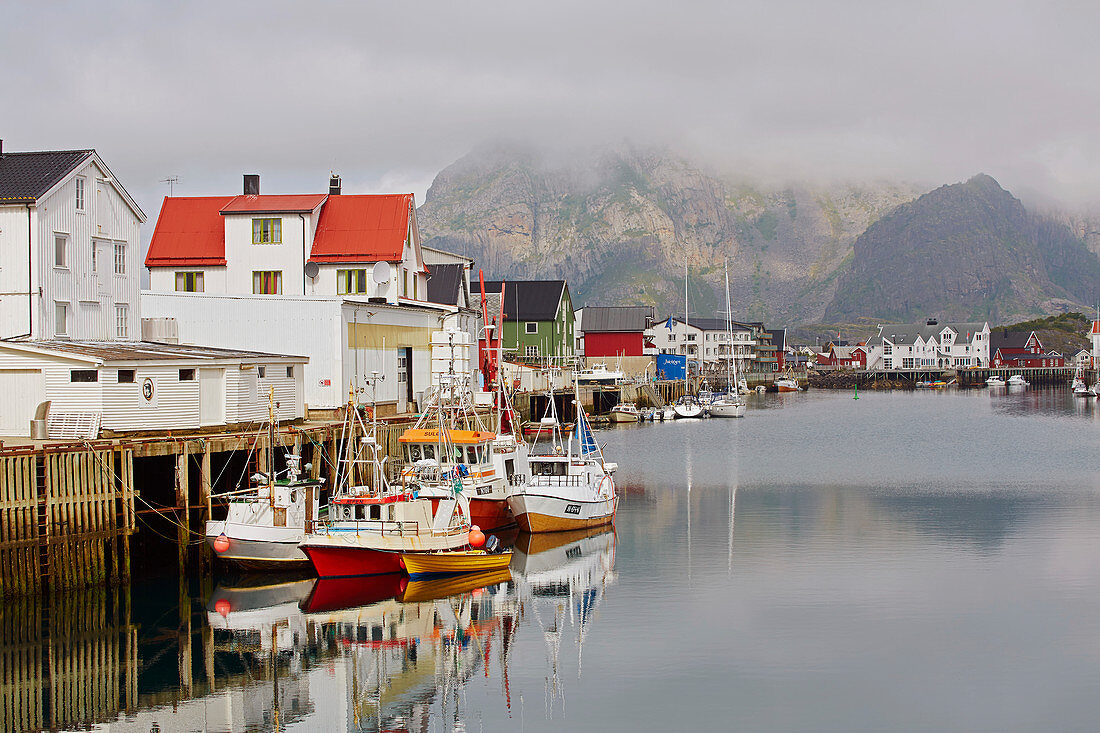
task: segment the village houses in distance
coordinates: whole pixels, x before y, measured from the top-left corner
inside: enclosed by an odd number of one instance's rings
[[[513,385],[532,391],[575,368],[600,364],[638,382],[720,373],[729,360],[763,386],[785,372],[848,370],[887,372],[1086,366],[1100,350],[1100,321],[1091,324],[1092,350],[1068,355],[1046,352],[1035,333],[1007,332],[986,322],[885,324],[871,340],[814,347],[789,344],[785,328],[713,317],[656,312],[649,306],[584,306],[573,302],[565,280],[483,280],[473,259],[422,245],[412,193],[347,194],[335,173],[312,194],[262,193],[260,176],[244,173],[239,191],[209,191],[207,196],[166,196],[155,220],[147,255],[141,259],[141,228],[149,223],[146,214],[95,150],[9,152],[0,141],[0,389],[8,396],[0,418],[0,438],[89,439],[140,432],[225,429],[266,419],[270,393],[282,422],[329,414],[350,399],[374,405],[379,416],[416,413],[432,383],[432,334],[445,329],[467,334],[468,342],[502,349]],[[149,290],[140,289],[142,266],[149,270]],[[480,364],[470,363],[468,376],[477,384]]]

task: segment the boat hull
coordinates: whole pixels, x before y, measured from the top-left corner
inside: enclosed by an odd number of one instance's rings
[[[333,578],[376,575],[403,572],[404,568],[400,554],[395,552],[384,552],[361,547],[305,544],[301,547],[320,578]]]
[[[673,408],[677,418],[694,418],[703,416],[704,410],[703,405],[675,405]]]
[[[777,383],[776,386],[778,392],[787,393],[800,391],[800,387],[787,385]]]
[[[505,498],[469,498],[471,523],[484,532],[489,532],[505,528],[516,524],[515,520],[510,511]],[[432,511],[435,512],[442,497],[429,497],[432,502]]]
[[[732,418],[737,418],[744,417],[747,407],[744,403],[729,404],[727,403],[712,403],[707,412],[713,417]]]
[[[509,504],[518,524],[523,531],[534,533],[541,532],[553,532],[586,529],[613,523],[617,504],[617,496],[597,501],[581,501],[537,494],[518,494],[509,498]]]
[[[206,541],[219,561],[247,570],[281,570],[308,569],[311,564],[309,559],[298,546],[303,536],[302,530],[293,528],[260,528],[264,534],[270,535],[270,539],[258,539],[239,536],[246,531],[257,532],[257,528],[241,528],[223,521],[207,522],[206,533]],[[215,545],[215,541],[223,532],[229,540],[229,547],[220,553]]]
[[[623,423],[638,422],[640,418],[639,413],[632,413],[611,411],[609,414],[611,422],[616,423]]]
[[[424,575],[481,572],[497,570],[507,568],[511,559],[511,551],[494,554],[476,551],[460,551],[437,553],[407,553],[402,556],[406,571],[413,578]]]

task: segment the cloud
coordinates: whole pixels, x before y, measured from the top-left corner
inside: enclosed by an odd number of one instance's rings
[[[515,3],[474,1],[461,3],[33,3],[12,7],[0,32],[0,59],[8,71],[0,132],[10,150],[95,146],[146,210],[155,217],[168,175],[180,175],[179,196],[237,191],[244,172],[260,172],[265,192],[323,191],[330,170],[343,174],[349,192],[416,186],[419,200],[434,173],[480,143],[504,137],[565,146],[629,140],[670,145],[726,169],[744,169],[781,178],[816,177],[920,180],[939,185],[988,171],[1009,188],[1032,189],[1072,206],[1088,203],[1100,194],[1094,172],[1100,162],[1100,142],[1091,126],[1100,116],[1099,50],[1089,35],[1100,14],[1097,8],[997,2],[868,2]]]

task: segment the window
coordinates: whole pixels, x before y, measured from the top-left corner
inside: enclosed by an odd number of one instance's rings
[[[74,383],[91,383],[98,382],[98,371],[94,369],[88,370],[71,370],[70,375],[70,381]]]
[[[257,367],[257,372],[258,378],[266,378],[266,366],[261,365]]]
[[[117,373],[117,383],[135,383],[135,370],[131,369],[119,369]]]
[[[892,355],[892,344],[888,342],[883,342],[883,355]]]
[[[63,336],[68,334],[67,321],[68,303],[55,302],[55,335]]]
[[[98,272],[97,255],[97,243],[92,239],[91,246],[91,266],[92,272]]]
[[[911,358],[903,358],[902,363],[902,369],[910,369],[915,368],[916,364],[915,363],[915,359]]]
[[[525,334],[536,334],[538,331],[538,326],[537,322],[525,322]]]
[[[175,278],[175,290],[179,292],[204,292],[204,273],[201,271],[193,272],[177,272]]]
[[[178,373],[178,377],[179,381],[195,381],[195,369],[191,368],[192,369],[180,369]]]
[[[538,346],[528,345],[525,349],[525,357],[537,357],[539,354]]]
[[[407,358],[404,356],[398,356],[397,363],[398,374],[397,375],[399,383],[407,381]]]
[[[670,342],[675,342],[676,340],[676,334],[669,334],[668,338]]]
[[[253,244],[281,244],[281,219],[277,218],[261,218],[252,220],[253,233],[252,234],[252,240]]]
[[[367,278],[365,269],[357,269],[353,270],[337,270],[337,294],[363,294],[367,292]]]
[[[287,366],[286,369],[286,377],[289,378],[293,378],[294,376],[294,367],[292,366]]]
[[[83,177],[77,177],[75,180],[75,206],[76,210],[81,212],[85,210],[85,193],[86,179]]]
[[[408,296],[408,270],[402,267],[403,284],[402,291],[402,295],[406,297]]]
[[[413,280],[413,300],[418,299],[418,278],[414,273]]]
[[[124,304],[119,304],[115,306],[116,322],[116,338],[124,339],[129,337],[128,328],[129,324],[128,305]]]
[[[67,237],[63,236],[55,236],[55,267],[67,267]]]
[[[692,342],[696,340],[696,334],[687,334],[686,336],[686,340],[690,342]]]
[[[126,274],[126,243],[115,242],[114,247],[114,273],[117,275],[122,275]]]
[[[254,294],[282,294],[281,271],[253,271],[253,280]]]

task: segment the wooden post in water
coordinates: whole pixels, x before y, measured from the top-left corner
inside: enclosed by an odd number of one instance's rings
[[[211,453],[210,444],[204,441],[200,467],[199,518],[199,525],[204,535],[207,521],[211,518],[212,507],[211,502],[212,490]],[[204,578],[208,575],[212,564],[211,550],[204,541],[199,545],[200,573]]]
[[[176,508],[178,555],[178,568],[181,579],[186,576],[186,566],[188,554],[189,533],[189,495],[188,448],[185,441],[176,459]]]

